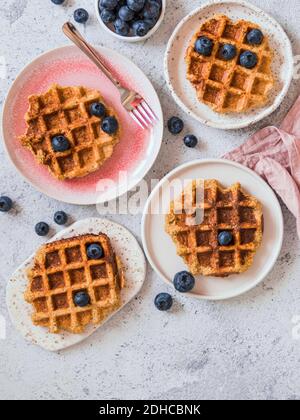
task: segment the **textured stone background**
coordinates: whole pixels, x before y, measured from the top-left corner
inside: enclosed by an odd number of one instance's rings
[[[168,288],[149,270],[147,280],[141,294],[102,329],[81,345],[59,354],[50,354],[25,342],[14,329],[9,321],[5,306],[5,284],[11,273],[42,241],[33,232],[33,225],[40,220],[50,221],[55,210],[64,209],[76,219],[98,215],[95,207],[81,207],[63,205],[37,192],[22,179],[8,161],[0,143],[0,194],[8,194],[19,204],[14,214],[0,215],[1,230],[0,253],[0,311],[7,320],[7,339],[0,342],[0,398],[24,399],[129,398],[159,398],[258,399],[300,398],[299,362],[300,356],[300,341],[292,339],[292,317],[300,313],[299,260],[299,247],[294,219],[284,207],[285,234],[282,252],[277,264],[265,282],[251,292],[237,299],[222,303],[200,302],[177,295],[175,309],[167,314],[156,311],[152,302],[155,294]],[[148,177],[161,177],[179,164],[198,157],[217,157],[241,143],[250,133],[249,129],[227,133],[207,128],[184,116],[171,99],[164,80],[162,59],[167,41],[176,25],[187,13],[200,4],[199,0],[169,0],[166,18],[158,33],[144,44],[131,45],[114,40],[102,32],[95,18],[93,0],[66,0],[66,7],[56,6],[48,0],[0,0],[1,38],[0,55],[6,58],[8,69],[7,79],[0,81],[0,103],[1,107],[11,83],[24,65],[46,50],[67,43],[59,28],[63,22],[70,18],[75,7],[86,7],[93,17],[84,31],[88,39],[96,45],[105,45],[119,50],[135,62],[149,75],[161,98],[166,118],[174,114],[182,115],[186,122],[186,131],[194,132],[202,139],[198,150],[188,150],[183,146],[180,138],[174,138],[166,132],[160,156]],[[299,32],[300,2],[296,0],[256,0],[252,1],[272,14],[286,29],[292,41],[295,54],[300,54],[300,37]],[[259,124],[258,128],[270,123],[278,124],[300,92],[300,81],[294,81],[286,101],[275,114]],[[139,237],[140,217],[111,217],[124,224]]]

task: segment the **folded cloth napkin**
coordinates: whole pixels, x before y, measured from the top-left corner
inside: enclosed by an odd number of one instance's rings
[[[243,164],[256,172],[269,183],[269,184],[281,198],[288,208],[295,215],[297,222],[297,232],[300,239],[300,96],[292,108],[279,128],[272,126],[267,127],[259,131],[248,139],[242,146],[226,154],[224,158]]]

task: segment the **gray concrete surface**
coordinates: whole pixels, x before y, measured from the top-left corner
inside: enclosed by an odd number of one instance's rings
[[[300,357],[300,343],[292,335],[292,318],[300,313],[300,288],[299,284],[300,252],[294,217],[284,208],[285,234],[282,253],[274,269],[265,282],[251,292],[237,299],[221,303],[200,302],[177,295],[175,309],[169,313],[159,313],[152,304],[155,294],[168,289],[149,268],[144,288],[138,297],[87,341],[73,349],[56,354],[50,354],[25,342],[12,326],[5,307],[5,285],[13,270],[44,241],[34,235],[33,226],[39,220],[50,220],[55,210],[64,209],[76,219],[98,215],[95,207],[79,207],[60,204],[39,193],[24,181],[8,161],[0,141],[0,193],[10,195],[17,204],[17,210],[11,214],[0,214],[0,312],[7,322],[7,339],[0,341],[0,399],[7,399],[140,399],[144,398],[179,399],[205,398],[210,399],[300,399],[299,361]],[[202,139],[198,150],[189,150],[182,145],[181,139],[172,137],[166,131],[160,156],[147,178],[160,177],[179,164],[197,157],[217,157],[241,143],[250,133],[250,129],[226,133],[205,127],[186,117],[171,99],[164,80],[162,59],[167,41],[177,23],[190,11],[202,2],[198,0],[169,0],[165,21],[157,34],[146,42],[135,45],[120,43],[101,31],[95,17],[93,0],[68,0],[65,7],[55,6],[48,0],[1,0],[0,5],[0,57],[4,56],[7,62],[7,77],[0,80],[0,103],[1,107],[11,83],[23,66],[45,50],[67,43],[60,30],[62,22],[70,18],[75,7],[87,7],[92,17],[85,30],[87,38],[97,45],[104,45],[118,49],[142,68],[150,77],[160,96],[166,118],[174,114],[184,116],[187,131],[196,133]],[[292,41],[295,54],[300,54],[300,36],[299,32],[300,4],[298,0],[256,0],[252,1],[272,14],[286,29]],[[279,110],[256,127],[279,123],[300,92],[300,80],[294,82],[285,101]],[[115,216],[111,218],[122,223],[140,237],[140,216]]]

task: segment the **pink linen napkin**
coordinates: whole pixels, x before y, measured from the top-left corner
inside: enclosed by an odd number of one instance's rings
[[[256,172],[269,183],[269,184],[282,199],[288,208],[294,215],[297,221],[297,232],[300,239],[300,96],[292,108],[279,128],[272,126],[267,127],[259,131],[248,139],[242,146],[226,154],[224,158],[243,164]]]

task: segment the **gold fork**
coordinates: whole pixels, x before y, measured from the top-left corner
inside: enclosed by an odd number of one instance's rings
[[[68,22],[63,25],[63,32],[82,52],[86,54],[89,59],[103,72],[119,91],[122,105],[126,109],[133,120],[143,129],[147,129],[154,125],[157,120],[156,115],[141,95],[134,91],[126,88],[113,76],[110,70],[101,58],[100,54],[87,42],[76,28],[71,22]]]

